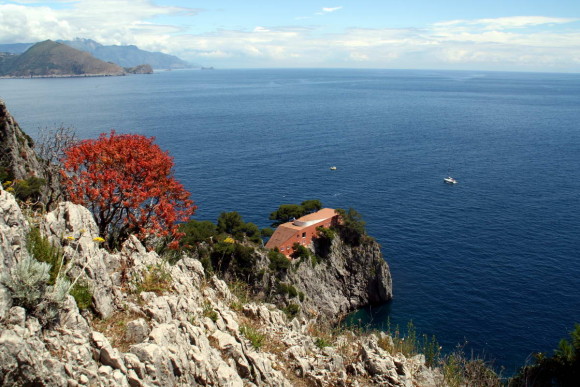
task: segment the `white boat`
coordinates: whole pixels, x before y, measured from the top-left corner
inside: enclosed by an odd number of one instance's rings
[[[443,179],[445,183],[450,184],[456,184],[459,182],[453,178],[449,176]]]
[[[337,167],[336,166],[332,166],[331,165],[330,170],[337,170]]]

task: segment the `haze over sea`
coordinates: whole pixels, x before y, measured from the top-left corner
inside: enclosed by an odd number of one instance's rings
[[[554,74],[380,70],[221,70],[160,72],[149,76],[72,79],[0,79],[0,94],[23,129],[34,137],[39,127],[74,126],[82,139],[113,129],[156,137],[158,144],[175,158],[175,172],[199,207],[196,218],[215,220],[221,211],[239,211],[246,220],[268,227],[268,215],[281,204],[319,198],[327,207],[356,208],[366,219],[368,232],[377,239],[392,270],[395,298],[391,303],[371,311],[372,323],[380,327],[389,315],[392,324],[404,326],[411,319],[419,331],[434,335],[447,350],[467,341],[467,347],[511,371],[522,364],[533,351],[551,351],[580,319],[580,74]],[[453,186],[442,183],[448,172],[460,182]]]

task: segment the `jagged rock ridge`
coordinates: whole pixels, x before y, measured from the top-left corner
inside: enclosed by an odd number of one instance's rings
[[[63,192],[58,168],[46,161],[39,158],[34,149],[34,141],[20,127],[8,110],[4,102],[0,98],[0,148],[3,152],[0,156],[0,171],[7,175],[7,179],[12,180],[25,180],[31,177],[43,179],[45,184],[41,188],[41,194],[40,201],[48,207],[52,206],[54,201],[62,196]]]

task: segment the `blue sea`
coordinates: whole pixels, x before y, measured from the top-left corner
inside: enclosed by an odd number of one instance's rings
[[[580,319],[580,74],[509,73],[465,71],[336,70],[280,70],[161,71],[152,75],[97,78],[0,80],[0,95],[23,129],[34,137],[42,127],[73,126],[84,139],[112,130],[155,136],[157,143],[175,158],[175,174],[184,184],[199,207],[196,218],[215,220],[221,211],[239,211],[246,220],[268,227],[268,215],[281,204],[319,198],[328,207],[354,208],[364,215],[369,233],[377,239],[392,270],[394,295],[392,303],[360,313],[358,317],[379,327],[389,318],[392,325],[405,326],[410,319],[421,333],[433,334],[448,351],[460,344],[511,372],[537,351],[551,352]],[[442,181],[449,174],[460,182],[452,187]]]

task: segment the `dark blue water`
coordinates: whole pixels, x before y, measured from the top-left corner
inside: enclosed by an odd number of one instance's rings
[[[372,322],[379,325],[389,316],[392,324],[404,325],[411,319],[420,331],[435,335],[447,349],[463,343],[510,370],[522,364],[533,351],[551,351],[580,318],[580,75],[465,72],[317,70],[233,70],[229,71],[177,71],[117,78],[0,80],[0,94],[24,129],[34,136],[39,127],[75,126],[82,137],[95,137],[102,131],[136,132],[156,137],[158,143],[175,157],[175,171],[199,206],[197,218],[215,220],[219,212],[237,210],[248,220],[266,227],[269,213],[282,204],[317,198],[330,207],[353,207],[364,215],[369,233],[379,241],[393,272],[394,302],[372,312]],[[449,171],[460,183],[451,187],[442,181]]]

